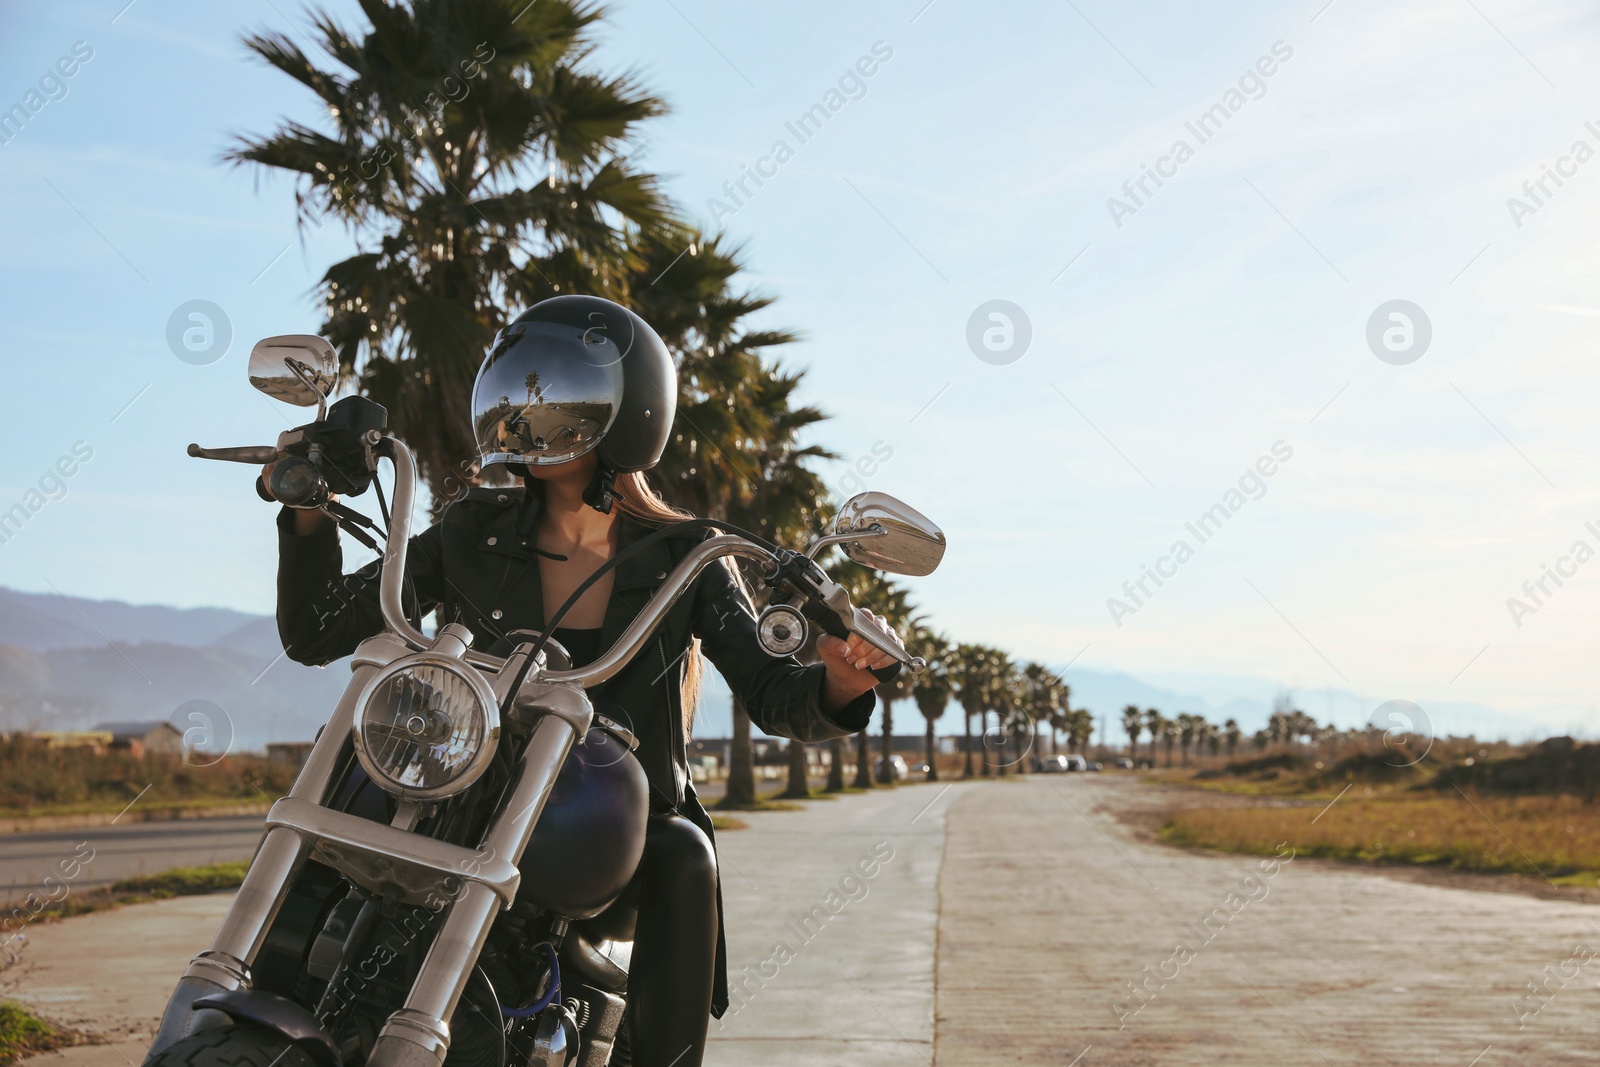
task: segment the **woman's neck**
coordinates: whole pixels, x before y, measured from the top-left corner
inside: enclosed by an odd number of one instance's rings
[[[617,519],[617,512],[601,513],[583,500],[586,484],[562,479],[543,482],[543,504],[540,521],[541,547],[550,548],[554,546],[605,548],[613,543],[613,532]]]

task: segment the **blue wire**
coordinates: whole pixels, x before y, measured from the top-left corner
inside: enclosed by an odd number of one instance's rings
[[[511,1018],[525,1018],[535,1015],[544,1010],[560,996],[560,971],[556,951],[550,943],[546,942],[540,946],[545,950],[551,979],[547,993],[532,1005],[521,1008],[501,1008],[502,1017]]]

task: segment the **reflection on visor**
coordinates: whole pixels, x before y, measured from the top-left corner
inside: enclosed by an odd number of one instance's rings
[[[581,330],[547,324],[531,324],[523,333],[502,340],[481,371],[474,391],[476,435],[486,463],[511,462],[553,465],[574,460],[592,449],[610,427],[622,399],[622,375],[620,361],[613,345]]]

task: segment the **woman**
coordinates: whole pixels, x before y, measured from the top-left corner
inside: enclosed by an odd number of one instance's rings
[[[598,567],[661,526],[686,518],[655,495],[641,472],[658,463],[673,422],[677,391],[675,367],[663,342],[637,315],[603,298],[568,296],[538,303],[500,333],[473,386],[473,419],[483,467],[503,466],[524,483],[520,488],[476,488],[447,509],[438,523],[413,539],[408,558],[408,610],[466,624],[480,649],[505,655],[513,630],[538,630]],[[754,611],[733,566],[707,567],[628,667],[588,693],[596,711],[633,728],[652,801],[644,855],[629,894],[639,908],[629,983],[629,1026],[635,1065],[692,1067],[701,1061],[709,1018],[727,1008],[725,949],[711,824],[689,781],[686,751],[703,648],[757,724],[768,733],[811,743],[864,730],[875,704],[873,671],[894,660],[856,637],[818,639],[819,665],[770,657],[757,642]],[[344,577],[336,527],[326,512],[284,509],[281,515],[278,622],[289,656],[316,665],[347,654],[383,626],[377,599],[377,564]],[[625,558],[579,597],[553,633],[580,667],[608,650],[701,533],[663,537]]]

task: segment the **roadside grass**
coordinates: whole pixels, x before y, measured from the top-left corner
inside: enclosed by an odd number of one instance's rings
[[[248,867],[247,860],[229,863],[181,868],[120,880],[109,886],[78,892],[71,892],[59,901],[45,902],[35,909],[26,901],[0,908],[0,930],[8,941],[14,930],[32,923],[88,914],[123,905],[140,903],[180,896],[205,894],[238,888]]]
[[[1576,796],[1470,796],[1451,790],[1448,794],[1346,796],[1319,813],[1309,806],[1234,806],[1179,810],[1160,831],[1161,839],[1173,844],[1255,855],[1271,855],[1286,841],[1298,854],[1371,863],[1395,863],[1440,866],[1459,870],[1544,876],[1559,884],[1595,886],[1600,878],[1600,824],[1593,807]]]
[[[55,1027],[36,1016],[21,1005],[10,1001],[0,1001],[0,1067],[13,1063],[22,1058],[51,1050],[80,1044],[99,1043],[89,1036],[73,1030]]]
[[[757,797],[752,803],[731,803],[725,798],[713,805],[711,810],[725,812],[730,811],[751,812],[774,811],[790,811],[803,810],[804,805],[795,801],[778,800],[767,797]]]
[[[264,756],[232,754],[204,766],[187,764],[178,755],[152,755],[137,757],[125,752],[77,748],[54,748],[21,734],[0,735],[0,817],[120,812],[137,798],[141,809],[220,806],[275,800],[286,792],[297,774],[294,766],[269,762]]]
[[[118,881],[112,885],[111,892],[145,896],[156,899],[187,895],[198,895],[239,887],[249,866],[248,861],[236,861],[227,863],[179,868],[146,876],[139,876]]]

